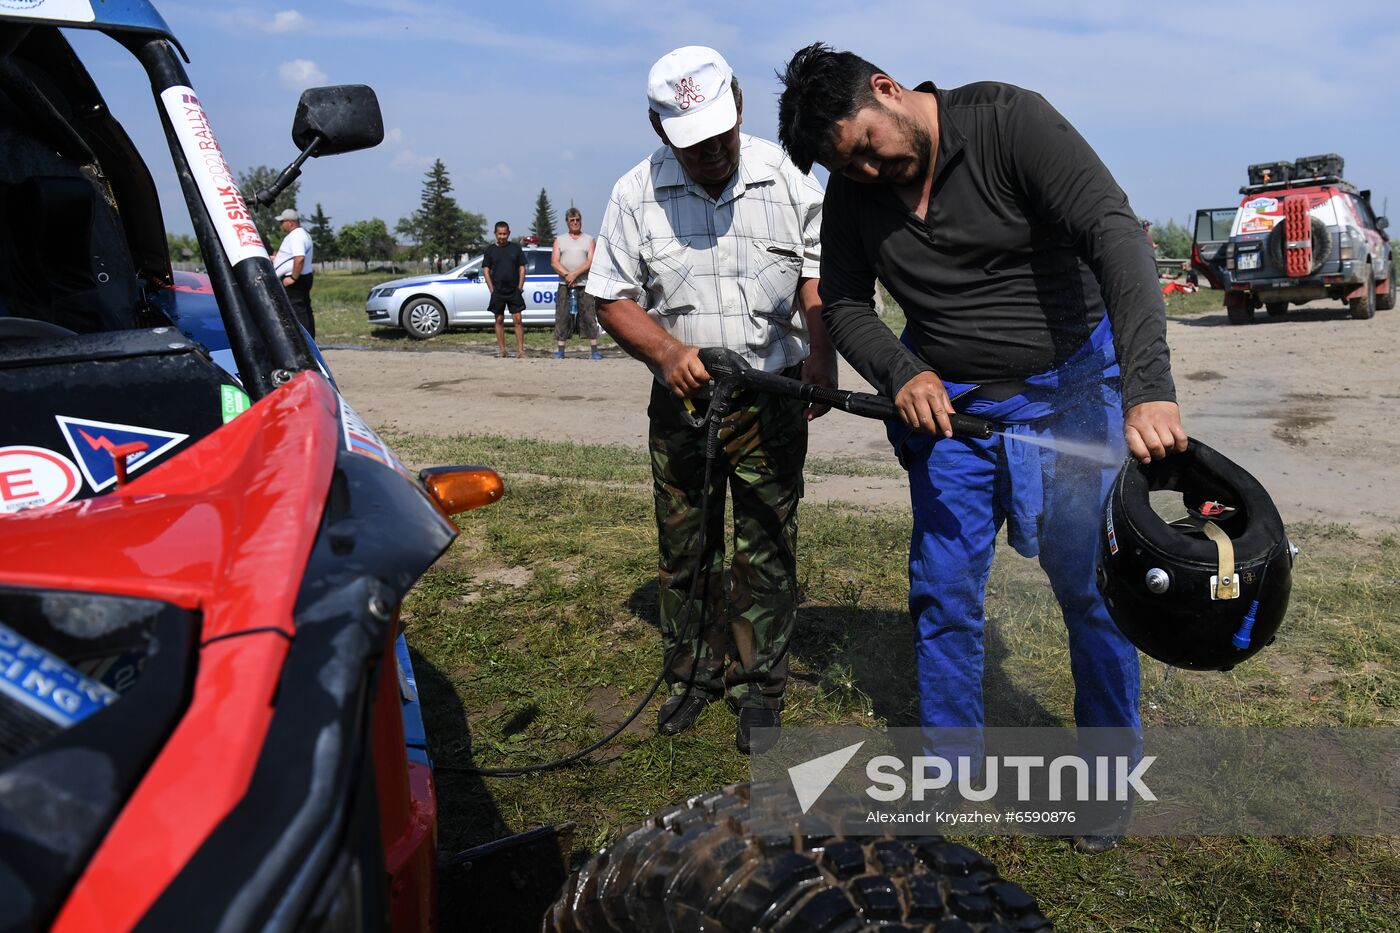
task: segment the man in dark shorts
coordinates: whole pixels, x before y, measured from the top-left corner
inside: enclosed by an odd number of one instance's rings
[[[495,226],[495,243],[487,248],[483,261],[483,276],[491,295],[487,309],[495,316],[495,332],[498,343],[498,357],[507,357],[504,330],[504,312],[508,307],[512,314],[517,344],[517,358],[525,357],[522,315],[525,304],[523,291],[526,275],[526,261],[521,245],[509,241],[510,229],[506,221],[498,221]]]

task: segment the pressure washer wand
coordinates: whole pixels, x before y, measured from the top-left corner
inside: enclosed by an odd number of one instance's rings
[[[892,400],[876,394],[826,388],[753,368],[735,351],[725,348],[703,348],[698,355],[715,383],[714,399],[719,399],[731,387],[743,387],[785,396],[799,398],[810,403],[826,405],[858,416],[880,420],[890,420],[898,417],[898,411]],[[985,419],[959,413],[948,413],[954,435],[990,438],[996,426]]]

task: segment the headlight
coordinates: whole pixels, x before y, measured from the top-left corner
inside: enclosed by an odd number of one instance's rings
[[[379,289],[372,294],[371,297],[388,297],[392,295],[396,289],[395,287],[386,287]]]

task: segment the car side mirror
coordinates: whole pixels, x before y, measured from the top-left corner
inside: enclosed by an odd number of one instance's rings
[[[384,138],[382,114],[374,90],[366,85],[341,85],[306,89],[299,100],[292,129],[292,142],[303,153],[316,142],[312,156],[316,157],[360,150],[378,145]]]
[[[1389,225],[1388,217],[1384,216],[1381,216],[1376,219],[1376,228],[1383,231],[1387,229]]]

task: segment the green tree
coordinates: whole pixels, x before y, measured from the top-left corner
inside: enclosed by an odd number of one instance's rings
[[[256,205],[252,199],[257,192],[271,186],[281,172],[263,164],[238,174],[238,185],[245,198],[257,229],[270,249],[276,249],[284,235],[275,217],[285,209],[295,209],[300,182],[293,182],[269,205]]]
[[[168,254],[172,262],[203,262],[200,247],[197,240],[193,235],[187,234],[178,235],[166,232]]]
[[[1165,224],[1154,223],[1151,229],[1151,235],[1157,246],[1157,255],[1163,258],[1176,259],[1187,259],[1191,254],[1193,236],[1187,228],[1178,224],[1172,219]]]
[[[444,164],[439,158],[425,174],[419,209],[408,217],[400,220],[395,229],[397,233],[413,240],[416,244],[415,253],[433,259],[440,270],[445,263],[454,264],[459,256],[468,250],[473,231],[469,227],[469,215],[461,209],[451,195],[452,185]]]
[[[463,210],[462,214],[464,228],[467,232],[465,251],[471,253],[481,253],[488,244],[487,233],[487,220],[485,215]]]
[[[365,271],[369,270],[369,262],[374,259],[392,259],[396,248],[395,242],[383,220],[375,219],[353,222],[342,227],[337,238],[337,244],[341,256],[360,261],[365,264]]]
[[[536,236],[541,245],[551,246],[555,240],[557,219],[544,188],[542,188],[537,200],[536,211],[531,232]]]
[[[331,218],[324,214],[322,205],[318,202],[314,213],[308,218],[307,229],[312,241],[314,258],[318,261],[332,261],[339,258],[339,252],[336,234],[330,224]]]
[[[415,213],[400,219],[393,230],[400,243],[399,255],[403,258],[409,260],[416,260],[422,258],[423,250],[419,241],[419,230]]]

